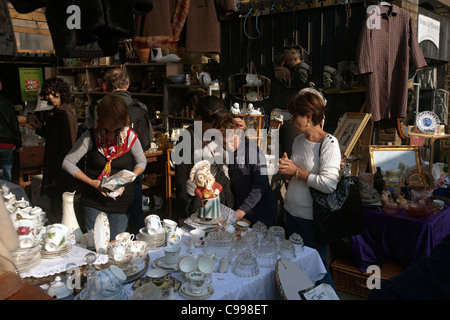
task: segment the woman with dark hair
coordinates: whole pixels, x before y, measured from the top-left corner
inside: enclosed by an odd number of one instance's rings
[[[101,211],[107,215],[110,225],[110,238],[114,239],[117,234],[126,231],[128,220],[127,214],[133,202],[133,183],[124,186],[121,195],[114,199],[109,197],[101,185],[102,178],[111,176],[122,170],[131,171],[138,176],[146,169],[146,158],[136,134],[132,129],[128,127],[129,121],[126,102],[119,96],[110,94],[102,98],[97,108],[98,121],[96,126],[84,132],[64,159],[63,168],[72,176],[84,183],[85,188],[81,198],[85,211],[85,225],[87,230],[93,230],[97,216]],[[85,173],[76,165],[86,154],[86,160]]]
[[[338,183],[341,159],[339,144],[336,138],[323,130],[324,113],[326,101],[319,91],[311,88],[306,88],[299,91],[288,103],[288,110],[292,115],[291,121],[298,134],[294,140],[290,159],[285,152],[279,162],[279,172],[287,176],[290,180],[285,197],[285,204],[287,235],[298,233],[304,240],[304,244],[317,250],[321,257],[325,266],[328,267],[327,263],[328,245],[315,239],[313,229],[313,201],[309,190],[309,186],[325,193],[330,193],[335,190]],[[335,287],[329,271],[321,281]]]
[[[62,194],[67,191],[73,192],[76,188],[74,179],[63,170],[61,166],[65,156],[74,145],[78,134],[78,123],[76,114],[72,104],[72,99],[69,85],[63,79],[54,77],[45,80],[42,84],[40,97],[54,108],[47,113],[42,122],[34,115],[28,115],[28,122],[35,128],[35,132],[45,139],[45,148],[42,185],[41,194],[47,196],[51,202],[51,208],[47,215],[50,223],[61,222],[62,216]]]
[[[194,96],[190,103],[194,101],[193,106],[196,116],[194,124],[182,132],[172,154],[172,160],[175,164],[175,172],[174,183],[176,192],[175,209],[173,213],[174,219],[185,219],[195,212],[200,203],[194,192],[196,186],[190,179],[190,172],[196,161],[207,159],[211,162],[211,173],[215,176],[215,180],[223,187],[220,197],[221,203],[233,209],[234,199],[230,187],[230,182],[228,174],[228,168],[223,160],[224,152],[221,142],[208,139],[208,135],[203,136],[208,129],[216,129],[216,133],[220,133],[219,129],[223,124],[228,115],[222,99],[214,96],[206,96],[198,97]],[[189,153],[187,156],[185,152]]]

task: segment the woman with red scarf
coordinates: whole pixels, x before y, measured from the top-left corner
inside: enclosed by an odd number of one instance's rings
[[[122,194],[114,199],[108,196],[106,192],[101,186],[102,177],[108,177],[117,173],[122,170],[128,170],[139,176],[146,168],[146,158],[136,133],[128,125],[129,120],[126,103],[120,96],[110,94],[104,97],[100,102],[97,108],[97,126],[83,133],[66,157],[63,162],[63,169],[86,184],[86,188],[83,190],[81,199],[85,210],[85,221],[86,229],[90,230],[94,228],[96,218],[100,212],[104,212],[108,217],[110,228],[110,238],[114,239],[117,234],[126,231],[128,220],[127,214],[133,202],[133,187],[131,183],[124,186]],[[76,165],[86,155],[85,173]]]

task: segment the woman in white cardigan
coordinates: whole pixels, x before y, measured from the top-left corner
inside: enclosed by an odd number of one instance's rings
[[[317,241],[314,237],[312,199],[309,190],[309,186],[326,193],[334,191],[338,182],[341,159],[339,144],[336,138],[323,130],[324,113],[326,102],[320,92],[311,88],[305,88],[298,92],[288,103],[288,110],[292,116],[292,122],[298,134],[293,143],[291,159],[285,153],[279,161],[279,172],[285,175],[290,179],[285,198],[286,226],[288,236],[296,232],[303,238],[305,245],[316,249],[327,267],[328,244]],[[320,281],[334,286],[330,272]]]

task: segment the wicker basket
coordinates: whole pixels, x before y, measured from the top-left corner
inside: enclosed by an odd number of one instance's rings
[[[356,266],[354,266],[352,262],[340,259],[335,259],[331,265],[331,270],[334,282],[337,290],[350,293],[362,297],[366,297],[370,290],[367,287],[367,278],[373,274],[360,272]],[[386,280],[400,273],[403,269],[397,262],[387,261],[381,267],[380,272],[381,280]]]

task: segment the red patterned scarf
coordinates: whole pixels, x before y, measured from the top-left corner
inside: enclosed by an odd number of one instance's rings
[[[105,134],[104,130],[99,131],[95,127],[94,132],[95,140],[97,149],[101,154],[105,156],[108,161],[98,179],[99,181],[104,177],[109,177],[111,172],[111,161],[121,156],[126,153],[131,149],[135,142],[137,138],[136,134],[130,127],[125,127],[118,133],[114,139],[108,139]]]

